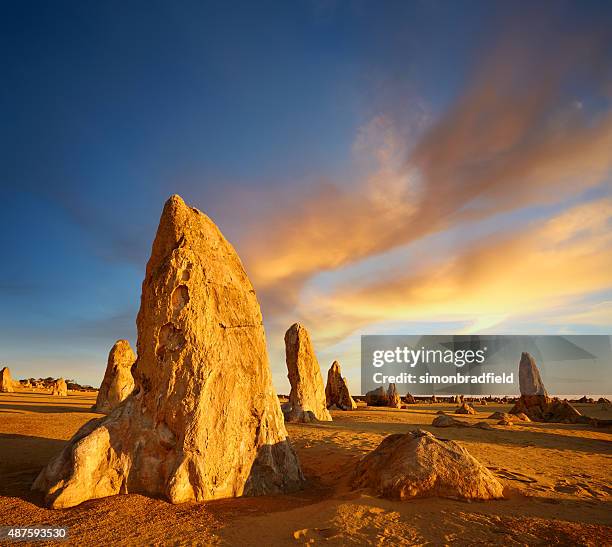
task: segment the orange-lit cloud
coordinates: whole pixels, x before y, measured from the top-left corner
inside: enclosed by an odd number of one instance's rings
[[[500,44],[482,63],[455,104],[415,141],[405,138],[406,132],[384,116],[377,117],[360,132],[354,150],[361,166],[364,158],[371,158],[367,169],[350,184],[323,182],[297,196],[294,188],[290,199],[281,192],[266,197],[267,205],[257,221],[248,226],[239,249],[267,310],[292,309],[305,282],[318,273],[342,267],[407,244],[427,235],[528,205],[554,203],[602,183],[612,170],[612,114],[609,104],[586,109],[571,86],[573,79],[587,70],[593,86],[589,94],[605,88],[606,77],[600,64],[606,49],[599,36],[580,39],[570,37],[562,43],[551,44],[544,50]],[[456,287],[438,283],[419,288],[441,300]],[[493,274],[494,265],[483,258],[479,275]],[[463,282],[459,276],[452,277],[457,282]]]
[[[311,323],[320,326],[320,337],[333,333],[338,339],[347,335],[361,325],[396,320],[422,322],[462,321],[471,324],[469,330],[475,332],[490,328],[508,319],[516,320],[564,306],[577,297],[612,288],[612,200],[606,198],[576,206],[548,220],[536,222],[513,233],[505,233],[489,237],[456,252],[453,256],[442,257],[420,269],[412,264],[413,273],[390,273],[378,280],[357,286],[340,285],[333,291],[315,296],[300,306],[300,313]],[[609,316],[609,308],[593,310],[598,319]],[[399,272],[411,272],[411,264],[406,264]],[[590,318],[579,313],[575,316],[583,322]]]

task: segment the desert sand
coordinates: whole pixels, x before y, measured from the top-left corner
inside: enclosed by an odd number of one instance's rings
[[[612,431],[584,425],[519,422],[507,427],[485,419],[494,411],[508,411],[512,405],[494,404],[476,408],[476,414],[459,418],[470,423],[487,420],[494,429],[458,428],[439,429],[430,425],[439,409],[452,413],[456,404],[412,404],[408,409],[366,408],[360,402],[357,411],[332,411],[333,422],[287,424],[288,433],[299,457],[307,481],[304,489],[296,493],[173,505],[164,500],[131,494],[89,501],[64,511],[43,508],[43,494],[29,490],[38,473],[85,421],[102,415],[91,412],[97,393],[69,392],[68,397],[54,397],[45,393],[17,388],[15,393],[0,393],[0,525],[70,526],[69,544],[80,545],[141,544],[173,544],[286,545],[319,544],[333,545],[368,544],[408,545],[541,544],[604,545],[612,543]],[[401,502],[381,499],[366,491],[351,491],[348,483],[356,463],[388,434],[403,433],[418,427],[459,443],[503,481],[505,500],[468,503],[435,497]],[[612,412],[594,404],[576,404],[582,414],[603,419],[612,419]]]

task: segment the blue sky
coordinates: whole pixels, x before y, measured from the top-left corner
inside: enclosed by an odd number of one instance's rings
[[[608,2],[543,2],[527,13],[525,5],[495,2],[149,2],[25,2],[3,2],[0,19],[2,152],[0,236],[4,255],[0,272],[0,361],[10,366],[15,377],[60,375],[96,385],[101,379],[108,351],[118,337],[135,341],[135,321],[144,269],[164,200],[174,192],[210,215],[238,250],[261,298],[276,388],[286,390],[281,335],[297,319],[310,329],[324,370],[338,356],[352,382],[359,382],[354,337],[383,328],[456,332],[471,328],[501,332],[609,332],[612,321],[609,230],[611,61],[612,9]],[[506,295],[521,284],[505,262],[489,267],[491,245],[503,256],[529,257],[533,291],[528,300],[500,297],[498,306],[488,305],[492,295]],[[462,276],[479,279],[479,286],[466,291]],[[395,290],[393,299],[381,288],[381,278]],[[579,260],[593,275],[572,267]],[[555,269],[536,267],[549,259]]]

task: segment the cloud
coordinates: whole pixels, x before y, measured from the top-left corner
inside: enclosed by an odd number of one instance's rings
[[[412,117],[416,130],[396,126],[391,116],[378,116],[360,130],[353,149],[359,174],[349,183],[322,180],[300,193],[292,187],[290,195],[279,188],[248,203],[259,210],[253,219],[242,218],[243,234],[237,244],[268,313],[290,312],[297,303],[304,284],[313,276],[395,249],[432,234],[529,205],[555,203],[604,182],[612,169],[612,114],[608,98],[601,96],[609,77],[602,68],[609,37],[594,32],[590,36],[537,34],[511,41],[502,39],[479,64],[455,103],[433,123],[419,108]],[[452,288],[438,287],[440,295]]]
[[[504,321],[551,311],[587,294],[612,288],[612,198],[603,198],[576,206],[546,220],[532,223],[511,233],[505,232],[487,237],[433,262],[423,262],[424,266],[407,264],[403,267],[364,284],[341,284],[327,292],[312,293],[310,298],[300,304],[299,313],[326,332],[341,338],[363,325],[387,321],[462,321],[467,323],[466,332],[492,328]],[[609,317],[609,309],[603,308],[589,312],[589,317],[596,311],[595,316]],[[587,317],[578,312],[571,321]]]

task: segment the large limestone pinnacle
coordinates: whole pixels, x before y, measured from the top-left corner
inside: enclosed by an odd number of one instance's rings
[[[332,421],[331,416],[327,408],[325,392],[320,369],[308,332],[301,324],[295,323],[287,331],[285,335],[286,362],[288,369],[288,376],[291,386],[289,398],[285,411],[285,419],[289,422],[307,422],[315,420],[324,421]]]
[[[173,503],[289,491],[299,488],[303,481],[299,463],[288,439],[279,403],[272,385],[260,308],[253,288],[235,251],[208,217],[196,209],[187,206],[179,196],[172,196],[165,204],[142,286],[141,306],[137,319],[137,360],[133,368],[135,391],[109,415],[92,421],[81,428],[64,449],[38,476],[33,487],[46,493],[46,503],[53,508],[71,507],[89,499],[130,492],[137,492],[164,497]]]
[[[94,410],[105,413],[109,413],[115,408],[133,391],[134,383],[131,368],[137,358],[127,340],[118,340],[113,346],[109,353],[105,374],[97,396],[96,404],[94,406]]]

